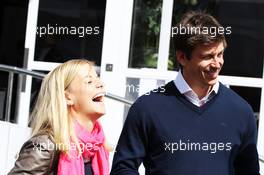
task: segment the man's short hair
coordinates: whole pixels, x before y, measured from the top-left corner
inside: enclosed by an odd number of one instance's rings
[[[223,42],[225,48],[227,45],[224,32],[218,32],[217,30],[220,28],[224,29],[216,19],[212,16],[211,15],[204,12],[198,11],[189,11],[183,15],[180,21],[177,25],[178,32],[177,35],[174,35],[173,38],[174,43],[175,51],[181,51],[186,54],[187,60],[191,58],[192,51],[199,45],[205,45],[217,42]]]

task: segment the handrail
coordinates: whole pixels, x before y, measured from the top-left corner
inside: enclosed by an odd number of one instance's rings
[[[31,76],[35,78],[42,79],[44,78],[45,74],[38,72],[22,68],[14,67],[16,66],[11,66],[0,64],[0,71],[4,71],[9,73],[7,95],[6,101],[5,116],[5,121],[10,121],[10,116],[11,104],[12,96],[13,82],[13,78],[15,73],[20,75],[21,74]],[[114,100],[125,104],[130,106],[133,102],[124,98],[110,93],[106,93],[106,97]]]
[[[116,101],[118,101],[130,106],[131,104],[132,106],[133,102],[122,97],[112,94],[107,92],[106,94],[106,98],[107,97]]]
[[[14,73],[27,75],[31,76],[35,78],[42,79],[45,75],[45,74],[34,71],[28,70],[23,68],[19,68],[14,66],[11,66],[0,64],[0,69],[1,71],[12,72]]]
[[[263,163],[264,163],[264,159],[261,157],[259,157],[259,161]]]

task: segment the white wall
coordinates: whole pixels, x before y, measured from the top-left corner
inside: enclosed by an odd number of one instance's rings
[[[263,175],[264,175],[264,163],[262,162],[260,162],[260,174]]]
[[[0,153],[0,175],[6,175],[13,166],[16,159],[16,155],[18,154],[21,147],[24,142],[29,138],[31,130],[27,127],[23,127],[7,122],[0,121],[0,136],[1,140]]]

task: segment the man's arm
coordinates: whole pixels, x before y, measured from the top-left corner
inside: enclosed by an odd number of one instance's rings
[[[147,141],[147,137],[146,135],[147,131],[145,118],[144,115],[141,110],[142,106],[134,104],[135,105],[132,105],[129,111],[122,131],[117,145],[116,150],[113,161],[112,169],[110,174],[113,175],[138,175],[138,169],[144,158],[146,153],[145,154],[145,149]]]
[[[235,175],[260,175],[259,170],[259,161],[257,149],[256,144],[256,136],[257,134],[256,121],[252,111],[248,122],[248,126],[247,133],[244,134],[242,146],[241,146],[238,154],[236,158],[235,159],[234,165],[235,171]]]

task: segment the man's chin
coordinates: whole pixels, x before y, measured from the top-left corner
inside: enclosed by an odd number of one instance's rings
[[[217,78],[215,79],[210,80],[206,83],[210,86],[214,86],[217,82],[218,81]]]

